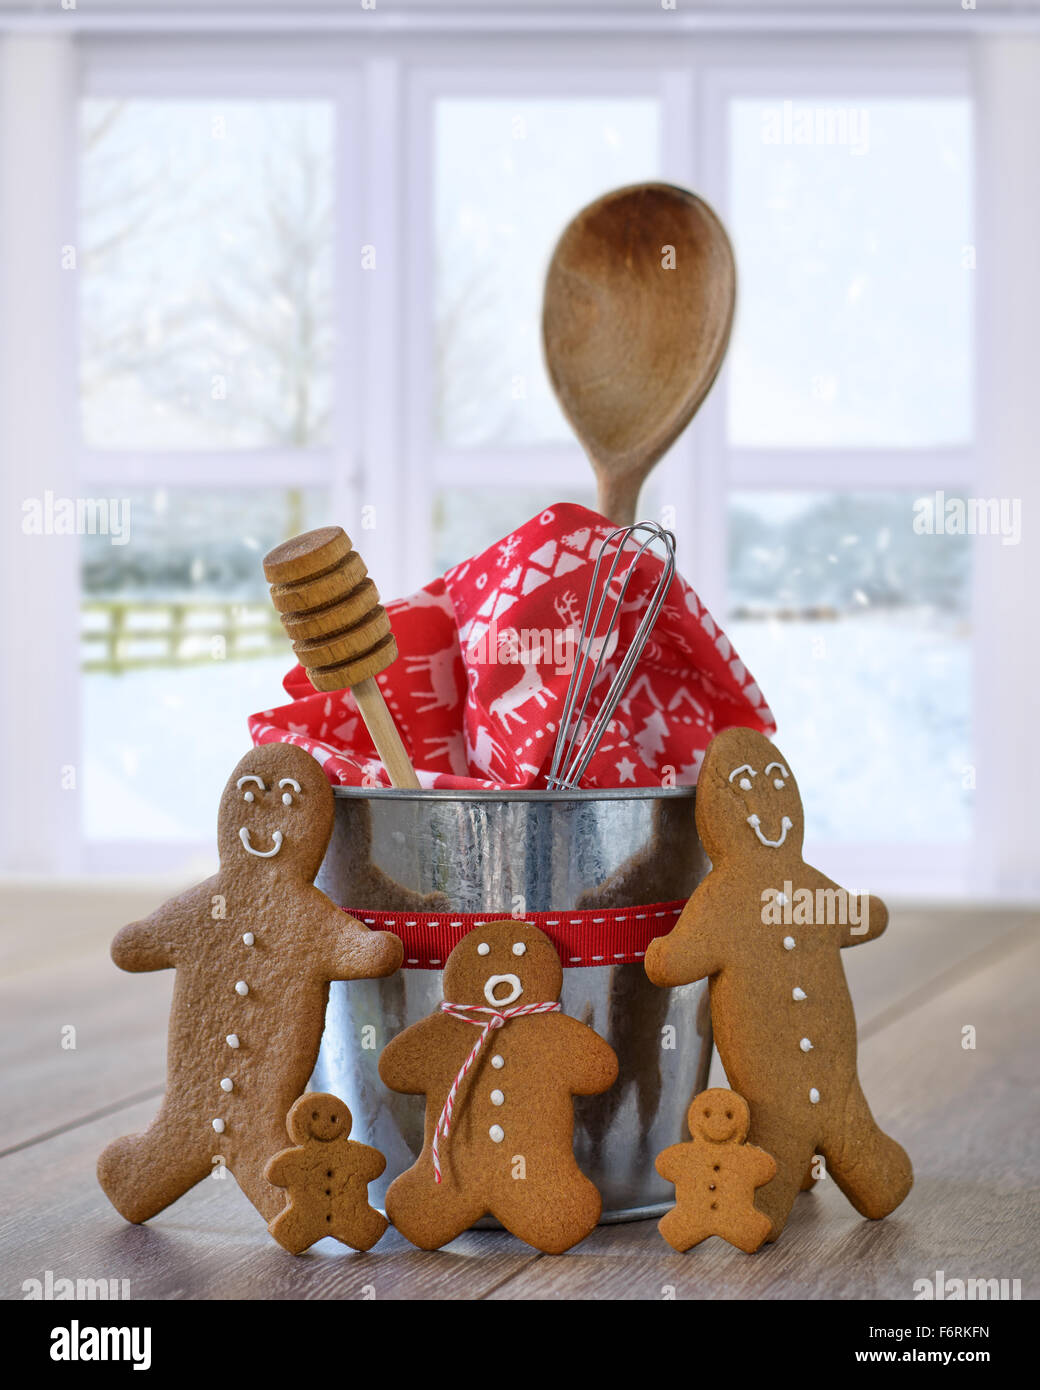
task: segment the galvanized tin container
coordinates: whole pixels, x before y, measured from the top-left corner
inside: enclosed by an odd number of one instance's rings
[[[694,791],[688,788],[566,792],[421,792],[336,788],[336,825],[317,885],[340,905],[359,910],[512,914],[631,906],[687,898],[709,867],[694,826]],[[666,1146],[688,1137],[684,1121],[690,1099],[707,1084],[712,1040],[705,982],[665,991],[652,986],[639,964],[564,969],[563,1010],[587,1023],[608,1040],[619,1057],[619,1081],[605,1095],[575,1098],[575,1148],[579,1163],[603,1193],[605,1222],[660,1215],[674,1200],[674,1189],[656,1174],[653,1158]],[[379,1206],[390,1181],[412,1163],[422,1146],[424,1097],[395,1095],[384,1087],[377,1073],[378,1054],[394,1034],[437,1009],[442,998],[441,971],[406,969],[387,980],[333,983],[323,1044],[312,1085],[339,1095],[353,1112],[353,1138],[373,1144],[387,1156],[387,1172],[370,1190]]]

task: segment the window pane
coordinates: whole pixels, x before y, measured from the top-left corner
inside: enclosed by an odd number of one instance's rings
[[[435,120],[435,434],[443,443],[459,446],[569,441],[573,436],[556,404],[542,362],[540,329],[543,279],[553,247],[564,226],[588,202],[615,187],[656,177],[658,166],[658,109],[654,99],[567,100],[467,99],[439,100]]]
[[[805,803],[807,839],[830,842],[932,843],[964,840],[970,836],[973,776],[971,742],[970,536],[915,533],[913,493],[789,494],[758,492],[733,494],[730,509],[730,638],[759,680],[778,722],[778,744],[791,759]]]
[[[730,352],[728,419],[730,441],[743,446],[935,446],[968,443],[973,427],[971,357],[972,245],[972,108],[962,99],[869,100],[849,105],[823,97],[797,101],[742,99],[730,103],[730,231],[734,241],[739,283],[737,324]]]
[[[322,490],[217,490],[202,492],[172,489],[130,495],[130,541],[113,545],[113,536],[83,536],[83,662],[84,832],[88,839],[204,840],[212,835],[216,805],[230,769],[249,745],[248,714],[287,701],[280,682],[294,660],[270,603],[261,563],[265,552],[286,537],[328,520],[328,498]]]
[[[332,107],[325,101],[86,101],[81,111],[81,413],[84,438],[90,446],[187,449],[314,445],[328,442],[332,338]]]
[[[435,573],[441,573],[500,540],[551,505],[563,502],[576,503],[595,510],[595,490],[591,484],[586,488],[479,488],[447,485],[440,489],[434,500],[434,527]]]

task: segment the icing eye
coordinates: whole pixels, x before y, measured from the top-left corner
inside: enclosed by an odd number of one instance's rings
[[[244,794],[244,801],[252,803],[255,799],[255,795],[251,790],[247,790]]]
[[[483,942],[478,945],[477,950],[478,954],[482,956],[488,955],[490,951],[490,946],[486,943]]]
[[[515,942],[512,948],[512,953],[516,956],[523,956],[526,952],[526,944],[522,942]]]
[[[773,784],[775,789],[782,789],[786,786],[784,780],[780,778],[775,778]]]
[[[290,792],[284,792],[281,798],[283,805],[289,806],[293,804],[293,798]]]
[[[739,785],[742,790],[749,791],[752,789],[752,784],[749,778],[743,776],[740,780]]]

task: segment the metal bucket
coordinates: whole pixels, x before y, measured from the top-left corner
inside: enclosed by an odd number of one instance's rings
[[[709,867],[694,826],[694,789],[540,792],[399,791],[337,788],[334,834],[316,884],[337,903],[356,910],[483,913],[500,917],[535,912],[625,907],[687,898]],[[620,1071],[615,1087],[600,1096],[575,1097],[575,1149],[579,1164],[602,1192],[605,1222],[659,1215],[674,1202],[674,1189],[654,1171],[654,1156],[665,1147],[688,1137],[684,1120],[691,1097],[707,1085],[712,1039],[705,981],[666,991],[649,983],[641,964],[565,968],[561,1007],[605,1037],[618,1055]],[[388,1183],[413,1163],[422,1146],[425,1098],[391,1093],[377,1076],[378,1055],[391,1036],[438,1009],[442,996],[440,970],[403,969],[389,979],[332,984],[325,1033],[312,1086],[341,1096],[354,1116],[352,1137],[375,1146],[388,1157],[386,1173],[371,1188],[372,1201],[381,1206]]]

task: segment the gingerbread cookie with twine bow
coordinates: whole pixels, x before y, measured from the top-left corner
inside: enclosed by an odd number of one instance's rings
[[[748,1141],[774,1157],[778,1173],[757,1193],[756,1206],[770,1220],[769,1241],[780,1234],[815,1153],[823,1154],[829,1175],[859,1213],[876,1220],[901,1204],[912,1186],[912,1168],[904,1149],[880,1129],[870,1110],[858,1079],[856,1022],[841,959],[841,950],[879,937],[887,925],[888,911],[878,898],[849,894],[802,858],[804,817],[799,791],[786,759],[773,743],[752,729],[733,727],[716,736],[708,748],[697,785],[696,826],[713,868],[698,886],[672,931],[650,943],[644,962],[647,975],[658,986],[676,986],[708,977],[714,1040],[731,1086],[748,1102],[751,1118]]]
[[[488,1214],[516,1236],[546,1253],[562,1253],[589,1234],[598,1222],[602,1205],[599,1191],[579,1169],[573,1151],[573,1096],[604,1092],[617,1078],[617,1059],[611,1047],[590,1028],[561,1012],[562,966],[551,940],[534,925],[507,919],[480,924],[454,947],[443,970],[444,1001],[437,1012],[413,1025],[389,1043],[378,1063],[381,1078],[393,1091],[427,1096],[424,1147],[415,1164],[391,1184],[386,1197],[387,1216],[408,1240],[423,1249],[438,1249]]]

